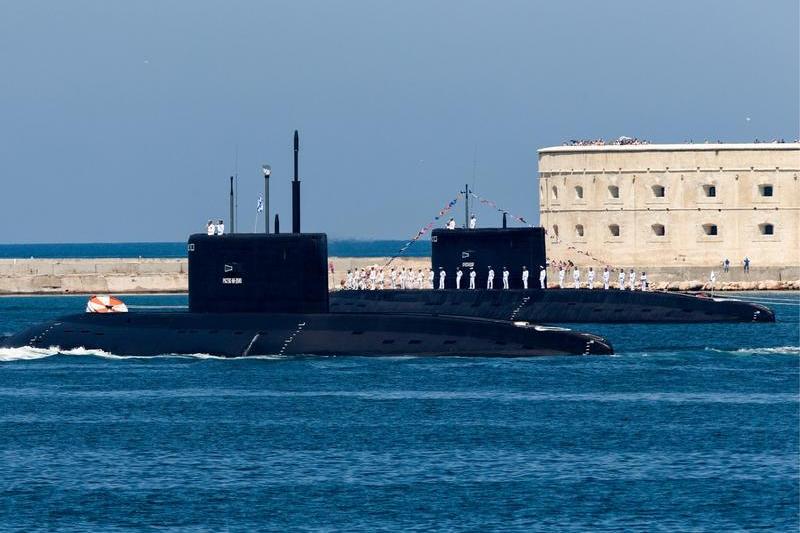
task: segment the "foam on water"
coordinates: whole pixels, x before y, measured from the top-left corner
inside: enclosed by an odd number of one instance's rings
[[[45,348],[39,348],[31,346],[12,348],[0,348],[0,362],[8,362],[41,359],[57,355],[80,356],[92,356],[115,360],[165,358],[175,358],[209,360],[232,360],[236,359],[261,360],[279,360],[288,358],[275,354],[254,355],[243,358],[234,358],[214,355],[206,353],[180,354],[164,354],[153,356],[120,355],[96,349],[88,349],[81,347],[68,350],[63,350],[56,346]]]
[[[800,346],[782,346],[780,347],[749,347],[730,350],[726,350],[707,347],[706,351],[722,353],[742,354],[763,355],[800,355]]]

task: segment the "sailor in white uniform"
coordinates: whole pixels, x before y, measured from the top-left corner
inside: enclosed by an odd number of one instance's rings
[[[645,291],[648,289],[647,285],[648,285],[646,272],[642,271],[640,278],[641,287],[641,291]]]
[[[495,275],[494,271],[490,265],[488,268],[487,287],[487,289],[493,289],[493,282]]]
[[[345,287],[347,289],[351,289],[352,287],[352,273],[349,269],[346,274]]]
[[[423,272],[422,269],[418,269],[417,280],[417,288],[420,289],[424,289],[425,287],[425,277]],[[432,285],[431,288],[433,288]]]
[[[216,235],[223,235],[224,233],[224,224],[222,219],[219,219],[216,225],[215,232]]]
[[[573,276],[574,288],[579,290],[580,286],[580,276],[581,278],[579,267],[576,265],[573,271]]]
[[[371,290],[375,290],[376,288],[377,273],[374,267],[373,266],[370,270],[368,278],[369,282],[369,289]]]
[[[433,269],[431,268],[428,273],[428,284],[427,288],[432,289],[434,288],[434,283],[435,275]],[[420,287],[420,288],[424,288],[424,287],[421,282]]]
[[[470,269],[469,280],[469,289],[474,290],[476,287],[476,274],[475,270],[472,268]]]
[[[477,220],[475,215],[474,214],[470,216],[469,223],[469,228],[472,229],[476,229],[477,227]]]
[[[529,273],[526,266],[523,266],[522,275],[521,275],[523,286],[524,289],[528,289],[528,285]]]
[[[405,267],[403,267],[400,272],[398,276],[399,280],[399,287],[402,291],[406,289],[406,271]]]
[[[510,274],[506,266],[503,267],[502,275],[503,289],[508,291],[509,287],[509,276]]]
[[[609,289],[610,277],[610,273],[607,266],[606,266],[602,275],[603,285],[604,290],[608,290]]]
[[[559,268],[559,286],[562,290],[563,289],[565,285],[565,279],[566,273],[563,265],[562,264]]]
[[[624,269],[620,269],[618,275],[618,283],[620,291],[625,289],[625,276]]]
[[[587,274],[587,284],[589,289],[593,289],[593,287],[595,279],[595,273],[593,269],[593,267],[589,267],[589,270]]]
[[[451,218],[448,222],[446,226],[447,229],[450,230],[454,230],[456,226],[456,224],[454,218]]]
[[[439,269],[439,287],[438,285],[439,290],[443,290],[445,288],[445,284],[446,272],[441,266]]]
[[[390,271],[389,277],[390,281],[390,288],[392,289],[396,289],[397,287],[397,274],[394,268],[392,267]]]
[[[636,275],[634,269],[630,269],[629,274],[629,290],[633,291],[634,290],[635,290],[636,279]]]
[[[213,221],[214,220],[209,220],[207,226],[207,235],[211,236],[215,234],[215,225]]]
[[[383,268],[380,268],[377,275],[377,288],[381,290],[385,288],[385,276]]]
[[[460,267],[457,269],[456,276],[456,289],[460,289],[460,285],[463,274],[463,273]]]
[[[713,269],[710,273],[709,278],[709,284],[712,291],[714,290],[716,281],[716,273]]]
[[[545,289],[546,287],[547,270],[544,265],[540,265],[539,279],[540,285],[540,289]]]

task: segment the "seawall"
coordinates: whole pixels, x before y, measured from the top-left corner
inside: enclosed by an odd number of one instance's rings
[[[0,259],[0,295],[27,294],[88,294],[101,293],[124,294],[147,293],[182,293],[188,290],[188,265],[186,259]],[[717,270],[717,290],[800,290],[800,267],[771,268],[753,267],[748,275],[739,266],[726,273]],[[648,270],[648,277],[653,289],[680,290],[697,290],[705,288],[709,273],[707,268],[664,267]],[[334,272],[329,277],[329,285],[337,288],[349,269],[379,267],[385,265],[389,259],[384,257],[366,258],[330,257]],[[403,258],[392,261],[391,267],[429,270],[431,261],[426,258]],[[557,281],[557,273],[552,270],[548,273],[551,287]],[[532,279],[538,280],[537,272],[532,272]],[[567,282],[571,283],[571,274],[567,274]],[[584,268],[582,278],[585,284],[586,276]],[[602,276],[598,270],[597,281]]]

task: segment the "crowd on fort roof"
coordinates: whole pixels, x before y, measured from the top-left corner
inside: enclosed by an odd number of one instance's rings
[[[635,145],[644,145],[651,144],[650,141],[633,137],[623,136],[611,141],[606,141],[602,138],[592,139],[573,139],[563,143],[564,146],[612,146]],[[752,142],[756,144],[777,144],[788,143],[784,138],[776,138],[769,141],[756,139]],[[695,140],[687,139],[684,144],[695,144]],[[714,144],[724,144],[724,141],[716,140]],[[800,143],[800,139],[795,139],[790,143]],[[708,144],[712,141],[705,139],[702,144]]]
[[[643,145],[650,144],[649,141],[641,139],[624,136],[622,136],[612,141],[608,141],[608,142],[601,138],[595,139],[588,139],[576,140],[574,139],[564,143],[564,145],[571,146],[593,146],[616,145]]]

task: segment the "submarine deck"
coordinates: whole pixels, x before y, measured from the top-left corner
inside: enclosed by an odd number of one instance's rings
[[[226,357],[240,357],[254,355],[352,355],[375,356],[398,355],[439,356],[523,357],[547,355],[613,354],[611,344],[599,336],[559,328],[470,317],[443,316],[435,317],[427,314],[267,313],[199,313],[170,311],[161,313],[143,312],[101,314],[85,313],[66,316],[28,329],[4,340],[1,345],[7,347],[33,346],[46,348],[56,346],[65,350],[77,348],[96,349],[119,355],[208,354]]]
[[[667,292],[590,289],[534,289],[486,290],[448,289],[442,290],[412,290],[338,291],[330,294],[330,309],[335,312],[373,313],[377,312],[442,314],[508,320],[523,320],[536,323],[623,323],[652,322],[675,323],[717,322],[775,322],[774,312],[763,305],[728,298],[720,299],[707,296]]]

